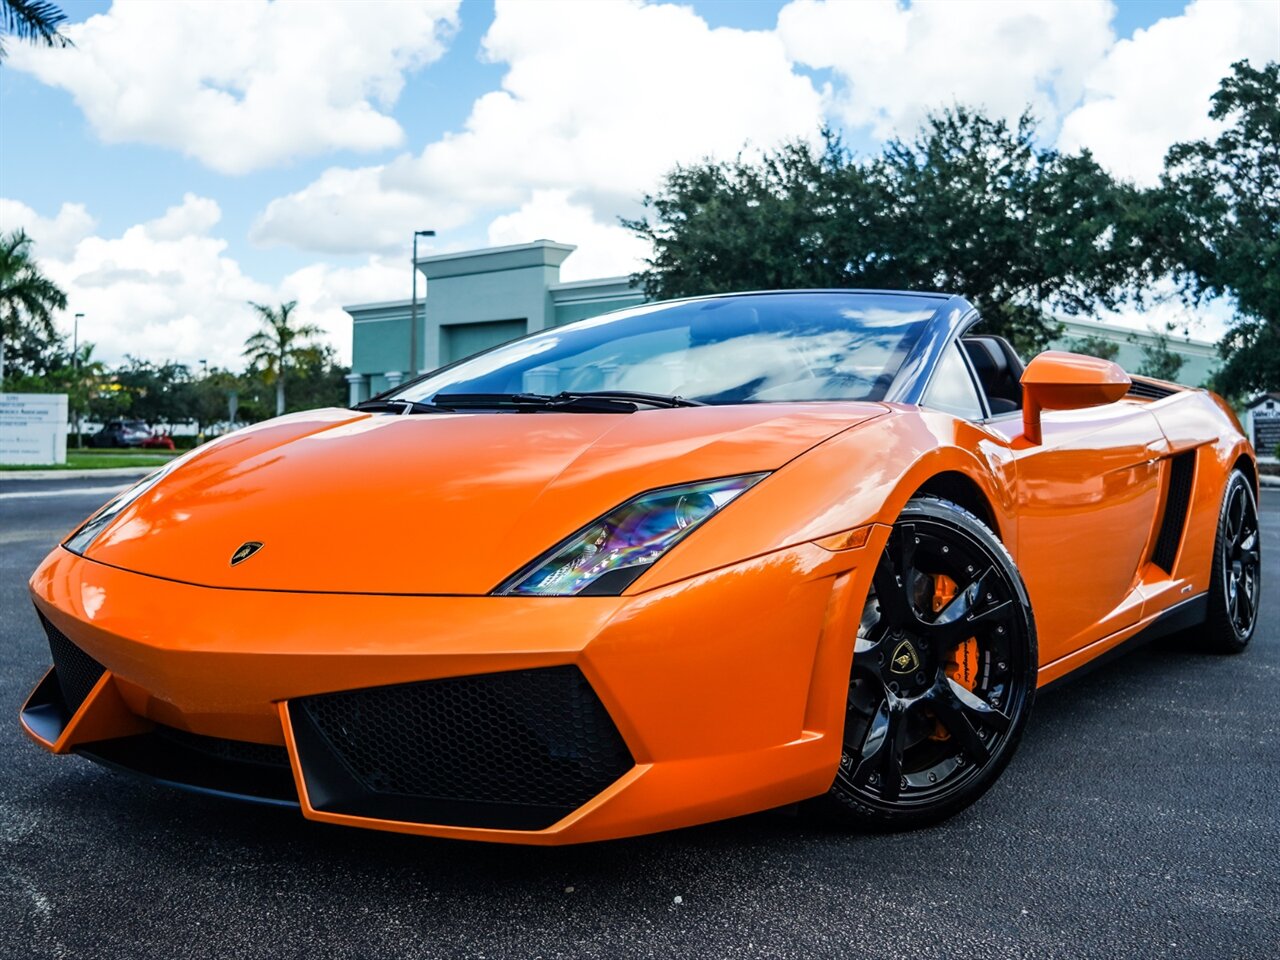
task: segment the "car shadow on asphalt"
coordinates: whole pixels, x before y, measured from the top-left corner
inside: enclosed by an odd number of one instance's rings
[[[295,811],[238,804],[135,781],[76,760],[62,760],[56,769],[40,764],[40,778],[21,789],[19,802],[58,824],[59,834],[73,833],[113,861],[146,859],[152,869],[171,869],[179,877],[193,860],[257,865],[245,874],[269,882],[283,871],[341,875],[356,883],[383,883],[389,877],[414,878],[417,885],[492,896],[496,876],[507,886],[546,888],[548,881],[622,888],[653,882],[695,884],[709,871],[724,870],[726,860],[751,873],[779,857],[839,858],[847,874],[850,862],[863,861],[869,878],[901,853],[978,830],[1012,835],[1037,828],[1035,798],[1062,792],[1063,771],[1081,762],[1080,739],[1112,724],[1115,705],[1151,694],[1154,684],[1169,684],[1215,668],[1222,660],[1164,646],[1142,649],[1046,694],[1038,702],[1018,755],[993,790],[971,809],[936,827],[908,834],[851,834],[799,810],[773,811],[651,836],[569,847],[531,847],[468,842],[360,830],[305,821]]]

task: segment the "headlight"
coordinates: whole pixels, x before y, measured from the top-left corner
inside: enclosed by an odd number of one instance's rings
[[[618,595],[673,545],[768,474],[759,473],[652,490],[626,502],[591,523],[508,579],[493,592],[497,594],[547,596],[591,595]]]
[[[109,501],[76,530],[63,544],[64,548],[81,556],[109,524],[126,508],[150,489],[177,466],[188,458],[188,454],[177,458],[144,478]]]

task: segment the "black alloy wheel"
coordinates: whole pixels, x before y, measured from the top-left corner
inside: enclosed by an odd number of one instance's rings
[[[1261,564],[1259,523],[1256,499],[1252,485],[1242,473],[1233,470],[1224,490],[1215,543],[1213,573],[1209,593],[1206,623],[1187,632],[1201,648],[1211,652],[1240,653],[1246,648],[1255,631],[1261,597]]]
[[[852,825],[876,829],[905,829],[937,822],[970,805],[993,783],[1013,754],[1032,707],[1038,662],[1033,620],[1022,579],[1002,543],[976,517],[951,502],[934,497],[913,498],[899,518],[876,569],[855,644],[840,766],[830,794],[842,819]]]

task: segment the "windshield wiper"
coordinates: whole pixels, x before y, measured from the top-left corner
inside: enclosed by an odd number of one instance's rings
[[[519,412],[555,411],[597,413],[636,413],[636,403],[619,398],[585,396],[575,396],[567,394],[554,395],[527,393],[507,394],[495,393],[436,394],[435,399],[453,409],[484,408],[509,408]]]
[[[639,404],[664,408],[682,406],[702,406],[700,402],[673,396],[627,391],[564,391],[556,395],[528,393],[477,393],[437,394],[435,399],[451,408],[513,408],[519,412],[553,411],[607,413],[635,413]]]
[[[392,398],[393,399],[371,399],[356,404],[350,409],[363,412],[393,412],[398,414],[429,413],[450,413],[454,411],[447,407],[422,401]]]
[[[626,390],[603,390],[599,391],[565,391],[560,393],[557,398],[596,398],[618,400],[663,408],[702,406],[707,405],[700,401],[688,399],[677,395],[668,395]]]

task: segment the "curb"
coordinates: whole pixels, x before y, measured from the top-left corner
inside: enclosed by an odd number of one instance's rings
[[[60,479],[78,479],[128,477],[141,477],[156,470],[160,466],[140,466],[98,469],[9,471],[0,471],[0,482],[13,481],[46,481]]]

